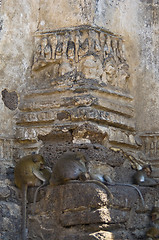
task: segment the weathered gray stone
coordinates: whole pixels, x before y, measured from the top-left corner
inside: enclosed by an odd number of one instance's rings
[[[32,1],[26,0],[2,1],[0,3],[0,106],[1,111],[0,118],[1,131],[0,136],[0,176],[1,184],[0,188],[1,224],[0,239],[5,240],[19,239],[21,218],[18,193],[14,185],[13,167],[18,158],[35,151],[43,154],[49,166],[53,167],[55,163],[66,150],[79,150],[86,154],[89,171],[107,174],[115,181],[131,183],[135,170],[146,163],[152,164],[152,177],[159,179],[159,136],[158,132],[159,104],[158,94],[159,90],[158,71],[159,53],[158,49],[159,17],[159,6],[158,1],[144,0],[106,0],[94,1],[90,0]],[[147,227],[150,221],[148,215],[153,206],[158,206],[158,188],[140,188],[146,204],[142,207],[140,198],[135,190],[128,187],[109,186],[115,197],[108,208],[109,197],[102,189],[92,184],[75,185],[71,185],[58,187],[53,189],[41,190],[38,199],[36,217],[29,216],[29,228],[31,239],[53,239],[57,240],[78,239],[143,239]],[[32,194],[29,189],[28,200],[32,202]],[[107,219],[108,210],[112,219]]]
[[[73,239],[80,240],[95,240],[93,239],[100,240],[113,240],[114,238],[112,233],[110,232],[103,231],[99,231],[99,232],[88,234],[89,233],[85,234],[74,234],[66,236],[62,236],[62,238],[60,239],[65,240],[75,240]]]
[[[53,239],[55,238],[64,239],[68,237],[78,239],[84,238],[92,239],[93,236],[97,240],[99,236],[112,238],[119,239],[137,239],[144,236],[149,220],[149,209],[152,209],[154,202],[154,198],[151,197],[151,206],[144,194],[145,204],[145,208],[143,208],[138,195],[134,193],[134,189],[130,188],[129,191],[125,191],[125,187],[120,189],[117,186],[113,191],[113,187],[110,188],[114,196],[114,201],[107,200],[107,196],[101,189],[93,184],[83,183],[82,184],[76,183],[71,183],[63,186],[53,187],[47,187],[42,199],[36,204],[36,216],[29,216],[29,231],[30,237],[41,236],[45,239],[52,234],[54,235]],[[153,195],[157,197],[157,191],[153,191]],[[98,234],[100,230],[103,234]],[[142,188],[141,190],[143,194]]]
[[[21,228],[20,223],[20,215],[21,217],[20,209],[18,205],[14,203],[5,202],[1,201],[0,204],[0,216],[1,221],[0,230],[0,238],[3,240],[15,239],[18,240],[20,237]]]
[[[10,191],[8,187],[7,186],[4,186],[0,187],[0,200],[3,200],[10,196]]]

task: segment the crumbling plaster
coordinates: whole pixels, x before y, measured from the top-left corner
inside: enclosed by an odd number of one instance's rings
[[[105,1],[99,1],[98,4],[99,5],[95,20],[95,24],[104,25],[104,27],[111,30],[111,31],[122,35],[125,41],[126,51],[127,55],[127,59],[129,63],[130,69],[130,73],[133,79],[134,89],[135,102],[136,118],[136,123],[137,131],[142,132],[158,132],[159,103],[158,92],[159,94],[158,72],[159,52],[158,43],[158,34],[159,26],[158,22],[159,16],[159,5],[158,1],[145,0],[135,1],[128,0],[122,1],[107,1],[107,4],[101,3]],[[105,11],[105,21],[101,22],[104,16]]]
[[[39,1],[12,1],[2,1],[1,6],[1,11],[0,16],[2,24],[2,28],[0,32],[0,92],[6,89],[10,92],[15,90],[20,97],[20,95],[22,90],[26,91],[27,78],[30,77],[30,68],[32,60],[33,44],[33,34],[37,29],[38,15]],[[0,106],[1,112],[0,116],[1,136],[7,136],[12,137],[14,134],[14,126],[15,122],[14,120],[14,116],[17,110],[13,111],[5,106],[1,94],[0,101]]]
[[[102,142],[104,135],[94,127],[90,126],[84,134],[84,125],[73,131],[71,130],[62,135],[64,139],[62,143],[55,141],[58,135],[54,128],[45,126],[38,129],[26,128],[26,133],[23,128],[23,124],[29,125],[44,122],[65,120],[66,116],[61,114],[53,115],[51,111],[50,115],[42,111],[34,114],[34,108],[38,107],[38,103],[41,108],[57,105],[59,99],[59,106],[72,104],[77,103],[77,109],[79,101],[77,99],[61,98],[48,101],[40,106],[42,100],[41,95],[34,97],[27,91],[31,89],[35,82],[47,87],[47,79],[41,74],[41,70],[37,70],[40,77],[34,78],[32,70],[34,49],[34,36],[36,32],[57,30],[62,28],[66,29],[83,25],[90,25],[91,27],[102,28],[107,30],[115,35],[121,36],[125,44],[125,48],[126,60],[129,66],[129,71],[131,79],[131,93],[134,100],[135,116],[133,107],[128,108],[124,107],[120,109],[114,104],[114,109],[103,97],[104,106],[123,115],[125,111],[128,120],[123,122],[122,117],[118,119],[117,115],[113,113],[108,122],[107,114],[103,113],[102,118],[110,124],[117,124],[117,131],[113,126],[109,130],[109,140],[113,142],[121,139],[121,146],[125,137],[128,141],[124,142],[126,146],[136,149],[141,143],[139,138],[137,145],[134,137],[135,131],[144,133],[149,132],[158,133],[159,100],[158,95],[159,88],[158,77],[158,21],[158,10],[159,4],[157,0],[57,0],[18,0],[12,1],[6,0],[2,0],[0,8],[0,107],[0,124],[1,128],[0,139],[1,180],[2,185],[0,193],[1,205],[9,206],[4,212],[4,216],[14,215],[11,217],[13,233],[13,239],[20,233],[18,216],[19,216],[20,206],[13,178],[13,163],[16,158],[14,150],[21,141],[23,143],[19,152],[19,156],[36,147],[43,154],[47,153],[46,158],[51,160],[69,148],[72,150],[72,138],[77,149],[80,145],[76,144],[79,136],[79,143],[82,137],[88,137],[88,142],[95,140],[98,144],[93,145],[93,153],[97,151],[94,158],[87,150],[91,160],[96,159],[99,154],[99,146]],[[145,150],[153,157],[157,159],[158,149],[158,136],[152,135],[149,140],[149,147]],[[15,93],[21,106],[9,108],[2,93],[12,94]],[[146,203],[151,199],[147,212],[151,210],[154,205],[155,199],[152,194],[159,200],[156,192],[145,189]],[[19,142],[17,146],[13,140],[15,136],[16,123],[22,126],[22,138],[19,132]],[[5,240],[12,238],[7,231],[8,227],[5,222],[10,218],[6,216],[2,225]],[[133,127],[129,129],[132,134],[128,135],[122,127],[129,125],[129,119]],[[32,112],[25,115],[25,107],[30,106]],[[97,82],[91,79],[87,83],[88,87]],[[126,160],[121,167],[125,173],[123,166],[129,167],[128,162]],[[145,228],[146,224],[149,219],[145,221],[140,221],[143,225],[141,229]],[[99,110],[99,114],[94,114],[93,117],[98,120],[98,116],[102,117]],[[25,143],[30,140],[30,145],[25,150]],[[21,95],[27,95],[22,102]],[[44,142],[44,147],[40,149],[41,142]],[[113,157],[108,157],[109,161],[113,162]],[[75,119],[79,117],[71,112]],[[147,140],[147,135],[145,134],[142,138]],[[148,218],[148,214],[143,214],[144,218]],[[37,100],[34,105],[32,98]],[[35,140],[36,146],[31,145]],[[15,203],[15,207],[11,204],[10,201]],[[14,118],[21,115],[21,119]],[[16,218],[16,221],[12,221],[12,217]],[[49,138],[51,143],[47,145]],[[119,165],[119,154],[117,151],[118,159]],[[158,168],[156,175],[158,178]],[[116,173],[121,172],[116,169]],[[16,210],[12,213],[12,208]],[[117,135],[119,139],[115,139]],[[31,96],[28,101],[28,96]],[[65,79],[66,75],[61,81]]]
[[[17,1],[12,2],[8,1],[2,1],[1,6],[1,15],[2,29],[0,33],[0,54],[1,58],[0,71],[1,91],[6,88],[9,92],[16,90],[19,96],[22,90],[26,91],[27,80],[31,77],[30,70],[32,61],[33,45],[33,35],[36,30],[44,30],[63,28],[85,24],[102,27],[107,29],[114,33],[122,36],[125,42],[127,58],[130,68],[130,73],[133,80],[135,101],[136,117],[136,122],[137,130],[145,132],[151,131],[153,132],[158,131],[159,104],[158,93],[159,89],[158,78],[158,51],[157,47],[158,41],[157,35],[158,31],[158,1],[121,0],[115,1],[111,0],[105,1],[101,0],[97,1],[85,1],[81,0],[75,1],[71,0],[65,1],[39,1],[29,1],[25,0],[21,1]],[[13,128],[14,123],[13,118],[15,111],[11,111],[5,107],[1,98],[0,103],[2,113],[0,117],[1,128],[4,135],[14,135]]]

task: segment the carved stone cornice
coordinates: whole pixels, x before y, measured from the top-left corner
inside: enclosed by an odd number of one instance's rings
[[[60,135],[67,139],[71,132],[71,141],[74,143],[88,142],[87,143],[97,142],[106,145],[122,145],[137,149],[138,146],[135,141],[134,104],[134,100],[131,91],[131,81],[128,64],[126,60],[124,49],[124,43],[121,37],[113,34],[101,28],[88,26],[78,26],[78,27],[56,30],[48,32],[35,32],[35,48],[33,60],[32,71],[33,80],[29,91],[21,99],[19,106],[19,112],[17,119],[16,139],[21,143],[26,144],[33,144],[37,145],[39,139],[47,139],[55,138]]]
[[[130,80],[129,67],[126,61],[124,50],[124,46],[122,38],[111,33],[101,28],[94,27],[88,26],[79,26],[74,28],[64,29],[58,30],[50,32],[37,32],[35,35],[35,48],[32,69],[35,75],[39,71],[51,65],[52,72],[47,74],[53,79],[64,76],[69,73],[73,73],[86,79],[95,79],[101,83],[125,91],[129,91],[129,82]]]

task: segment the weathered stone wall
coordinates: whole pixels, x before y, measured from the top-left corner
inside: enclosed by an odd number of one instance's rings
[[[14,1],[14,3],[10,3],[10,1],[1,1],[1,17],[0,46],[1,62],[0,66],[1,86],[1,93],[5,88],[9,92],[15,91],[20,98],[20,92],[25,89],[27,79],[30,75],[30,67],[32,59],[33,45],[33,33],[37,30],[38,12],[38,1],[31,1],[33,2],[25,1]],[[2,95],[0,104],[2,113],[0,118],[0,122],[3,129],[0,135],[9,136],[14,136],[14,116],[16,111],[11,111],[16,109],[10,109],[8,105],[7,107],[3,99],[4,99]]]
[[[20,231],[20,225],[19,218],[21,214],[18,202],[18,196],[14,186],[13,169],[14,163],[13,163],[15,148],[15,116],[18,110],[18,103],[19,105],[21,91],[25,89],[26,83],[30,73],[30,67],[32,59],[33,43],[33,33],[37,30],[38,8],[38,1],[16,1],[12,2],[8,1],[0,1],[0,75],[0,107],[1,111],[0,118],[0,130],[1,128],[0,137],[0,214],[1,218],[0,237],[2,239],[20,239],[19,235]]]
[[[158,48],[156,47],[158,44],[158,27],[159,29],[158,20],[158,1],[153,1],[149,0],[143,1],[131,1],[107,1],[106,6],[103,2],[103,7],[101,7],[96,19],[96,24],[103,24],[107,28],[116,33],[121,34],[124,38],[127,51],[128,60],[130,67],[130,71],[134,80],[134,88],[136,116],[137,130],[143,132],[158,132],[158,125],[157,121],[159,112],[158,109],[159,104],[158,99],[158,54]],[[105,12],[105,21],[102,23],[102,18]],[[142,108],[142,114],[140,113]]]
[[[0,44],[1,48],[1,83],[1,89],[6,89],[10,91],[17,89],[24,89],[26,82],[26,78],[29,77],[29,69],[31,65],[33,46],[32,38],[33,34],[36,30],[45,30],[45,31],[67,27],[76,26],[84,24],[91,24],[105,28],[116,34],[118,34],[124,37],[126,52],[135,89],[138,89],[137,93],[134,91],[136,98],[136,114],[137,124],[139,131],[152,131],[156,132],[158,129],[157,123],[158,115],[158,100],[157,95],[158,84],[157,80],[158,74],[157,69],[157,60],[158,56],[157,47],[158,20],[157,22],[158,5],[157,1],[132,1],[126,0],[117,2],[111,1],[86,1],[84,6],[84,1],[79,1],[74,4],[74,1],[56,2],[52,4],[48,1],[43,2],[39,1],[32,1],[32,3],[25,1],[20,2],[15,1],[13,6],[6,1],[1,1],[1,30],[0,34],[1,40]],[[11,124],[12,114],[4,106],[3,102],[1,102],[1,108],[5,115],[8,121],[4,127],[5,131],[12,132],[12,122]],[[2,113],[1,119],[2,127],[4,122]],[[70,15],[70,6],[74,6]],[[141,108],[143,114],[139,114]]]
[[[49,1],[45,2],[40,10],[40,19],[39,30],[47,30],[45,31],[66,27],[77,26],[83,24],[90,24],[94,26],[104,27],[114,33],[123,36],[124,38],[127,56],[130,67],[130,73],[132,76],[134,87],[134,94],[136,98],[135,104],[136,106],[136,111],[137,129],[142,132],[151,131],[158,132],[158,125],[157,121],[158,117],[158,74],[158,48],[156,47],[158,43],[158,1],[135,1],[128,0],[108,1],[82,1],[78,0],[74,5],[74,1],[59,2],[51,5]],[[71,13],[67,10],[72,6],[73,6]],[[44,14],[45,8],[46,8],[48,15]],[[61,22],[61,16],[64,12],[64,16]],[[140,114],[141,108],[142,110],[142,114]]]
[[[36,216],[29,215],[29,239],[63,239],[68,240],[80,239],[92,240],[96,239],[100,240],[129,239],[127,240],[145,239],[145,233],[148,228],[150,220],[149,216],[149,212],[155,202],[152,200],[152,196],[158,197],[158,191],[153,192],[151,188],[148,189],[140,188],[146,200],[147,207],[143,208],[138,196],[133,190],[129,188],[125,191],[125,187],[110,187],[111,190],[115,198],[114,201],[110,201],[110,199],[102,188],[93,184],[79,184],[72,184],[55,187],[53,192],[51,188],[47,187],[46,191],[45,191],[43,200],[39,201],[36,206]],[[32,203],[28,206],[32,209]],[[85,197],[83,197],[83,192],[85,192]]]
[[[20,239],[20,199],[14,184],[13,169],[16,161],[21,157],[34,151],[42,153],[51,168],[62,153],[68,150],[79,149],[87,155],[90,162],[90,170],[97,170],[111,174],[114,180],[130,182],[133,172],[132,167],[136,168],[146,162],[151,162],[153,169],[153,177],[159,178],[159,166],[158,159],[159,153],[158,118],[159,112],[158,85],[158,1],[118,0],[96,1],[88,0],[32,1],[26,0],[10,2],[2,0],[0,7],[0,111],[0,124],[1,128],[0,139],[0,166],[1,170],[0,207],[2,222],[0,239]],[[122,200],[117,203],[111,203],[111,210],[107,205],[102,194],[95,200],[95,222],[93,212],[94,207],[86,204],[84,212],[81,212],[82,198],[79,207],[71,205],[78,202],[68,202],[68,209],[63,209],[68,199],[61,203],[59,213],[50,203],[53,196],[58,202],[58,194],[63,195],[65,191],[76,196],[78,191],[72,185],[55,189],[55,197],[49,187],[43,194],[44,199],[39,202],[43,217],[40,217],[40,211],[31,221],[35,221],[35,228],[30,226],[30,239],[48,239],[49,234],[54,234],[54,227],[61,231],[60,239],[118,239],[116,232],[123,239],[140,239],[144,236],[149,220],[149,213],[153,206],[157,206],[157,192],[149,188],[141,189],[146,202],[145,209],[138,210],[139,205],[137,196],[133,197],[136,204],[130,203],[126,192],[118,193],[117,189],[113,189],[116,197]],[[122,149],[127,155],[122,158],[119,151],[110,154],[106,154],[109,148]],[[49,207],[56,216],[57,220],[48,214],[48,209],[43,208],[44,202],[48,202]],[[88,186],[92,195],[98,196],[98,188]],[[114,220],[116,216],[114,209],[120,212],[121,218]],[[37,230],[39,225],[43,229],[36,238]],[[76,217],[76,210],[79,208],[81,219]],[[136,217],[142,224],[135,225]],[[101,209],[96,206],[102,200]],[[108,219],[105,211],[112,216]],[[83,187],[78,186],[80,193]],[[130,196],[134,191],[129,189]],[[97,213],[101,212],[101,219]],[[79,230],[83,235],[79,236]]]

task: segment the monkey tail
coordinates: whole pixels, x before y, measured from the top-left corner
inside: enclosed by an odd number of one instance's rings
[[[71,180],[67,182],[70,183],[94,183],[101,187],[105,190],[106,190],[109,195],[111,199],[114,199],[114,197],[110,190],[109,189],[104,183],[94,179],[90,179],[90,180],[81,181],[77,180]]]
[[[36,214],[35,213],[35,209],[37,196],[38,192],[41,187],[40,185],[39,188],[38,186],[35,192],[33,202],[33,206],[32,215]]]
[[[46,185],[44,182],[43,184],[36,188],[35,194],[34,195],[33,204],[33,208],[32,215],[36,214],[35,213],[35,209],[37,196],[38,193],[41,188]]]
[[[104,183],[94,179],[95,180],[91,179],[93,180],[87,180],[84,182],[90,183],[88,182],[93,183],[94,183],[105,189],[109,195],[111,199],[114,199],[114,197],[110,190],[109,189]]]
[[[126,186],[134,188],[138,193],[142,202],[143,208],[145,205],[145,204],[143,196],[141,192],[137,187],[133,185],[128,183],[123,183],[125,184],[121,183],[115,183],[114,185]]]
[[[27,191],[28,187],[25,183],[22,187],[22,240],[26,240],[27,238],[27,229],[26,225],[27,225],[26,221],[27,217],[26,214],[27,216],[26,212],[27,198]]]

